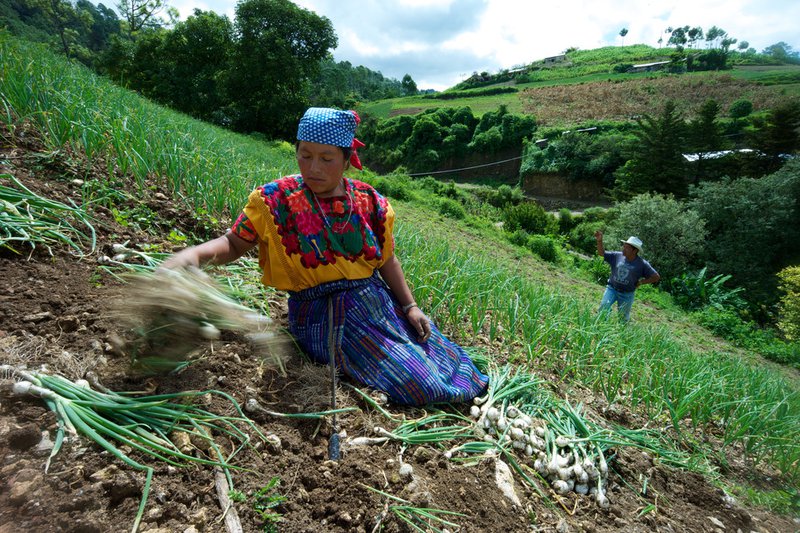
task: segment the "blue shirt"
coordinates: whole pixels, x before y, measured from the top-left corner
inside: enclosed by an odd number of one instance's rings
[[[604,252],[604,260],[610,264],[611,268],[611,275],[608,281],[608,285],[620,292],[631,292],[635,291],[637,282],[641,279],[650,277],[658,273],[655,270],[648,262],[637,255],[633,261],[628,261],[622,252]]]

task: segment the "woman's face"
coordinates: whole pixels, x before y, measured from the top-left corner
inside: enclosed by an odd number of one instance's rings
[[[335,146],[305,141],[300,141],[296,153],[299,168],[304,182],[317,196],[324,197],[344,194],[345,190],[342,180],[344,171],[348,163],[345,159],[341,148]]]

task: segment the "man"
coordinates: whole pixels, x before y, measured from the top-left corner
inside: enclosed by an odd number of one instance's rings
[[[657,283],[661,277],[648,262],[638,255],[642,250],[642,241],[633,235],[626,241],[621,240],[622,246],[622,252],[606,252],[603,243],[603,234],[600,230],[595,235],[598,255],[611,265],[611,274],[599,308],[599,312],[609,311],[616,301],[619,312],[625,322],[629,322],[635,291],[640,285]]]

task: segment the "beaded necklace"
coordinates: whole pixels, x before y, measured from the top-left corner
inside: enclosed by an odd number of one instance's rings
[[[331,225],[329,218],[325,213],[314,191],[309,188],[308,189],[311,193],[319,210],[325,224],[333,233],[343,233],[349,223],[352,213],[354,200],[347,188],[345,183],[345,189],[347,194],[349,207],[347,218],[344,222],[336,222]]]

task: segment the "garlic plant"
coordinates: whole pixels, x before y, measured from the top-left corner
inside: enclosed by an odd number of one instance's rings
[[[592,444],[587,438],[578,438],[568,416],[566,422],[555,420],[547,421],[530,415],[504,401],[499,407],[490,402],[491,394],[475,398],[470,414],[477,422],[476,432],[487,442],[497,442],[505,447],[509,445],[520,455],[533,461],[533,467],[552,487],[558,494],[563,495],[573,491],[579,494],[593,496],[600,507],[608,508],[610,504],[604,489],[607,477],[608,468],[600,446]]]
[[[191,354],[210,340],[219,339],[223,329],[242,331],[253,338],[253,342],[266,347],[275,334],[270,319],[230,298],[218,283],[198,269],[163,270],[152,272],[142,272],[129,276],[130,282],[118,310],[119,317],[129,326],[135,337],[128,345],[137,366],[149,372],[172,371],[185,365]],[[123,245],[115,245],[114,251],[131,250]],[[282,361],[275,356],[274,364],[279,368],[283,368]]]

